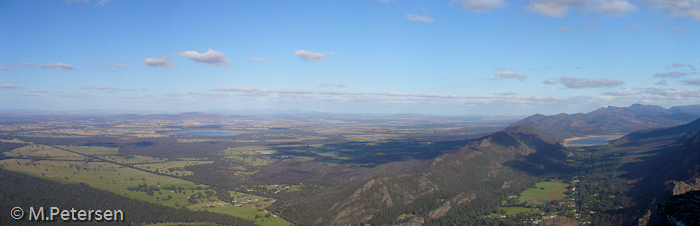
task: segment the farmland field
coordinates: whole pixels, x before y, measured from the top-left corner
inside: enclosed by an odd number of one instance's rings
[[[535,188],[530,188],[520,193],[519,202],[526,202],[534,204],[540,204],[563,199],[567,197],[565,193],[567,190],[568,184],[557,182],[543,182],[535,184]]]
[[[55,148],[50,146],[33,144],[22,147],[14,149],[10,151],[4,153],[6,156],[11,157],[36,158],[42,158],[62,160],[82,160],[86,158],[78,154],[73,153]]]

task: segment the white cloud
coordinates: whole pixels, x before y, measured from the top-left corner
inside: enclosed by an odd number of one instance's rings
[[[249,58],[246,60],[258,62],[266,63],[270,62],[266,59],[260,58]]]
[[[640,94],[641,92],[634,91],[630,90],[620,90],[616,91],[612,91],[604,93],[604,95],[613,96],[624,96]]]
[[[462,9],[469,12],[489,12],[494,9],[499,8],[503,8],[507,7],[507,3],[503,0],[452,0],[451,3],[455,2],[461,4]]]
[[[108,3],[112,1],[110,0],[101,0],[95,5],[102,6],[103,6]]]
[[[251,91],[255,91],[259,90],[255,87],[242,87],[232,86],[230,87],[224,87],[220,88],[212,89],[212,91],[218,91],[235,92],[242,92]]]
[[[535,12],[543,16],[560,17],[565,16],[571,8],[577,9],[584,12],[592,12],[607,16],[617,16],[626,14],[637,10],[637,7],[626,0],[532,0],[526,7],[526,11]]]
[[[11,84],[0,84],[0,88],[5,89],[13,89],[20,88],[16,86]]]
[[[229,66],[229,61],[226,57],[224,53],[215,50],[209,49],[204,53],[199,53],[195,51],[186,51],[178,53],[178,56],[187,58],[193,60],[197,63],[207,64],[217,66]]]
[[[645,89],[645,93],[663,96],[667,96],[686,97],[699,97],[700,95],[700,91],[699,91],[695,89],[666,89],[650,88]]]
[[[170,96],[182,96],[186,95],[193,96],[201,97],[214,98],[222,98],[229,97],[229,94],[221,93],[214,94],[202,92],[192,91],[190,91],[185,93],[172,95]]]
[[[658,82],[654,84],[658,85],[667,85],[667,80],[663,79]]]
[[[59,67],[67,70],[71,70],[75,69],[75,67],[71,65],[62,63],[58,62],[60,63],[42,64],[38,65],[42,68],[52,69],[53,68]]]
[[[690,73],[677,72],[676,70],[676,72],[660,73],[658,73],[654,74],[654,77],[662,77],[667,78],[665,77],[672,78],[677,78],[686,76],[686,75]]]
[[[312,52],[304,50],[298,50],[293,53],[294,56],[297,56],[301,58],[306,61],[311,61],[320,62],[327,57],[322,53],[318,52]]]
[[[696,0],[643,0],[652,5],[653,8],[662,10],[671,15],[675,17],[682,18],[692,18],[700,21],[700,1]]]
[[[343,84],[329,83],[325,83],[318,85],[321,87],[336,87],[343,88],[347,87],[347,86]]]
[[[169,55],[164,55],[166,56],[150,58],[145,58],[144,62],[145,64],[146,65],[152,67],[164,67],[171,68],[175,66],[171,64],[173,61]]]
[[[509,71],[504,71],[506,72],[499,72],[494,76],[498,77],[495,79],[517,79],[522,81],[523,80],[528,78],[527,76],[514,73]]]
[[[566,87],[574,89],[587,88],[593,88],[604,87],[615,86],[619,85],[624,84],[621,80],[596,79],[584,79],[565,76],[561,78],[560,77],[559,82],[565,85]]]
[[[119,88],[109,87],[97,87],[93,89],[98,90],[99,90],[111,92],[115,92],[120,90]]]
[[[512,91],[507,91],[509,92],[504,92],[497,94],[500,95],[504,96],[513,95],[517,95],[517,93]]]
[[[674,68],[684,67],[686,65],[682,63],[675,63],[671,65],[670,66]]]
[[[34,66],[37,64],[32,63],[24,62],[19,63],[25,66]]]
[[[636,11],[637,7],[626,0],[595,0],[593,8],[594,7],[593,11],[594,11],[603,15],[610,16],[617,16],[625,14]]]
[[[565,1],[561,1],[547,0],[549,1],[535,2],[530,2],[530,4],[526,6],[526,10],[539,13],[541,15],[555,17],[563,17],[568,11],[568,6]]]
[[[20,68],[20,66],[11,64],[6,64],[8,63],[2,65],[6,65],[1,68],[4,70],[11,70],[15,69]]]
[[[31,89],[33,90],[29,90],[28,92],[39,93],[48,93],[49,91],[50,90],[43,89],[37,90],[39,89]]]
[[[272,90],[262,89],[261,92],[270,93],[274,93],[293,94],[310,94],[314,92],[310,90],[286,89],[274,89]]]
[[[687,85],[691,85],[700,86],[700,78],[697,78],[693,79],[687,79],[682,81],[683,84]]]
[[[457,98],[460,96],[453,94],[441,94],[432,92],[430,93],[421,94],[401,93],[390,91],[391,92],[371,93],[365,93],[347,92],[332,90],[323,90],[318,93],[325,95],[336,95],[359,96],[378,96],[401,97],[407,97],[430,98]]]
[[[255,87],[242,87],[232,86],[230,87],[224,87],[212,89],[211,91],[222,92],[241,92],[240,96],[267,96],[274,93],[278,94],[311,94],[314,92],[310,90],[288,89],[259,89]]]
[[[547,79],[541,83],[545,84],[556,84],[557,82],[553,79]]]
[[[415,14],[409,14],[407,12],[405,16],[407,20],[412,21],[417,21],[429,23],[434,22],[434,19],[430,17],[422,16]]]
[[[71,94],[65,94],[60,96],[60,97],[65,98],[74,98],[79,99],[92,98],[97,97],[89,93],[73,93]]]

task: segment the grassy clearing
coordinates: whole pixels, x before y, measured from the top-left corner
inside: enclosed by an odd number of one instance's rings
[[[185,171],[184,167],[203,164],[210,164],[214,161],[168,161],[170,162],[159,163],[137,164],[133,166],[135,167],[154,172],[163,173],[176,176],[185,176],[194,174],[190,171]]]
[[[276,160],[268,156],[277,152],[275,150],[271,150],[265,146],[243,146],[245,147],[228,148],[218,152],[219,154],[236,164],[235,167],[241,171],[236,172],[236,174],[250,174],[250,172],[255,171],[256,167],[268,165],[278,160]]]
[[[397,221],[403,220],[404,219],[408,219],[415,216],[416,215],[410,214],[404,214],[400,215],[397,219]]]
[[[33,161],[25,159],[7,159],[0,161],[0,166],[6,169],[65,183],[85,183],[93,187],[105,190],[132,198],[174,207],[188,203],[187,194],[179,193],[173,193],[169,191],[163,190],[151,196],[147,195],[143,192],[130,191],[126,188],[138,186],[143,183],[154,186],[162,187],[172,185],[176,187],[191,188],[197,186],[192,182],[183,180],[149,173],[105,162],[92,162],[88,163],[64,161]],[[167,199],[169,194],[172,199]]]
[[[246,186],[242,186],[243,188],[248,189],[264,189],[270,191],[286,192],[297,191],[301,191],[302,186],[298,185],[278,184],[274,184],[276,185],[260,185]]]
[[[271,225],[290,225],[292,224],[283,219],[275,216],[264,209],[273,203],[270,201],[273,200],[262,197],[233,191],[229,191],[230,195],[233,199],[233,203],[216,202],[212,202],[189,206],[188,208],[195,210],[203,210],[226,214],[235,213],[236,216],[255,221],[256,224],[266,226]]]
[[[147,156],[133,155],[113,155],[111,156],[100,156],[100,158],[122,164],[135,164],[156,163],[161,163],[168,162],[168,159],[164,158],[159,158]]]
[[[98,155],[102,156],[107,155],[118,155],[118,149],[120,148],[113,147],[109,147],[89,146],[56,146],[58,147],[77,152],[86,155]]]
[[[62,160],[83,160],[86,158],[84,156],[44,145],[33,144],[22,147],[14,149],[3,153],[8,157],[31,158],[40,158]]]
[[[521,202],[526,202],[534,204],[540,204],[549,202],[553,201],[562,200],[566,198],[565,192],[567,191],[568,184],[557,182],[542,182],[536,184],[534,188],[530,188],[520,193],[519,200]]]
[[[290,225],[292,224],[283,219],[275,216],[264,209],[271,205],[270,199],[258,196],[232,191],[229,193],[234,200],[234,204],[219,202],[203,203],[205,204],[190,207],[190,209],[197,210],[203,210],[225,214],[236,213],[236,216],[255,221],[255,223],[263,226],[284,225]]]
[[[11,143],[28,143],[23,141],[22,140],[14,139],[0,139],[0,142]]]

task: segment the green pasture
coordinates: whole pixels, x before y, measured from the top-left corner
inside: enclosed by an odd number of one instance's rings
[[[240,206],[235,206],[237,205],[227,203],[223,205],[214,205],[211,207],[207,207],[207,205],[200,205],[195,208],[189,208],[195,210],[202,210],[219,213],[232,215],[246,219],[254,220],[256,224],[264,226],[283,225],[292,225],[282,218],[272,216],[272,214],[263,210],[267,207],[272,203],[265,201],[263,201],[261,197],[249,195],[247,197],[251,199],[255,199],[257,197],[258,201],[243,204]]]
[[[133,166],[145,170],[177,176],[184,176],[190,175],[194,174],[190,171],[184,170],[184,167],[203,164],[210,164],[214,161],[193,161],[171,161],[160,163],[136,164]]]
[[[521,202],[526,202],[534,204],[540,204],[549,202],[553,201],[562,200],[566,198],[565,192],[567,191],[568,184],[557,182],[542,182],[535,184],[535,188],[530,188],[520,193],[518,200]]]
[[[146,184],[160,187],[173,185],[176,187],[189,188],[197,186],[192,182],[170,177],[162,176],[129,168],[106,162],[90,162],[90,163],[66,161],[33,161],[25,159],[7,159],[0,161],[0,165],[5,169],[10,170],[65,183],[84,183],[96,188],[106,190],[120,195],[124,195],[128,197],[169,206],[183,205],[188,204],[187,194],[179,193],[173,193],[167,190],[156,191],[153,196],[148,196],[144,192],[128,191],[128,187],[136,186],[145,182]],[[168,195],[172,197],[170,200],[166,200]]]
[[[133,155],[112,155],[108,156],[100,156],[100,158],[117,163],[124,164],[136,164],[155,163],[159,163],[168,162],[168,159],[164,158],[160,158],[147,156]]]
[[[44,145],[33,144],[11,150],[3,153],[9,157],[39,158],[51,159],[62,160],[83,160],[86,158],[84,156]]]
[[[77,152],[86,155],[118,155],[118,149],[120,148],[114,147],[110,147],[88,146],[56,146],[58,147]]]

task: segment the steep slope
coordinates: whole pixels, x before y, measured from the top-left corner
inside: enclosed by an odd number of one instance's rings
[[[525,189],[535,182],[539,175],[570,170],[563,162],[567,155],[566,149],[558,144],[547,142],[526,126],[520,126],[472,141],[468,145],[448,154],[443,155],[429,161],[411,163],[416,169],[416,173],[390,174],[386,169],[391,168],[394,163],[376,167],[377,176],[356,185],[344,192],[338,192],[334,198],[305,197],[303,200],[287,202],[283,211],[285,215],[299,209],[298,205],[314,200],[323,212],[312,219],[299,219],[298,224],[346,224],[369,223],[375,225],[414,222],[424,222],[430,224],[455,224],[470,216],[475,217],[487,212],[508,194],[516,193]],[[398,221],[397,218],[403,213],[413,213],[414,217]]]
[[[630,134],[612,143],[613,149],[626,151],[632,154],[648,156],[642,158],[638,161],[625,164],[622,169],[628,173],[624,177],[634,182],[629,194],[638,203],[628,210],[639,214],[652,213],[649,218],[650,225],[664,222],[655,210],[656,205],[673,195],[677,195],[696,190],[700,190],[700,119],[687,124],[674,127],[641,131]]]
[[[679,125],[697,119],[700,115],[696,109],[700,109],[700,106],[684,106],[666,109],[659,106],[634,104],[629,107],[616,107],[612,106],[601,108],[586,114],[562,114],[547,116],[538,114],[531,116],[513,124],[513,126],[522,125],[530,125],[541,133],[560,141],[566,138],[578,136],[623,133],[627,133],[646,129],[673,126]]]

